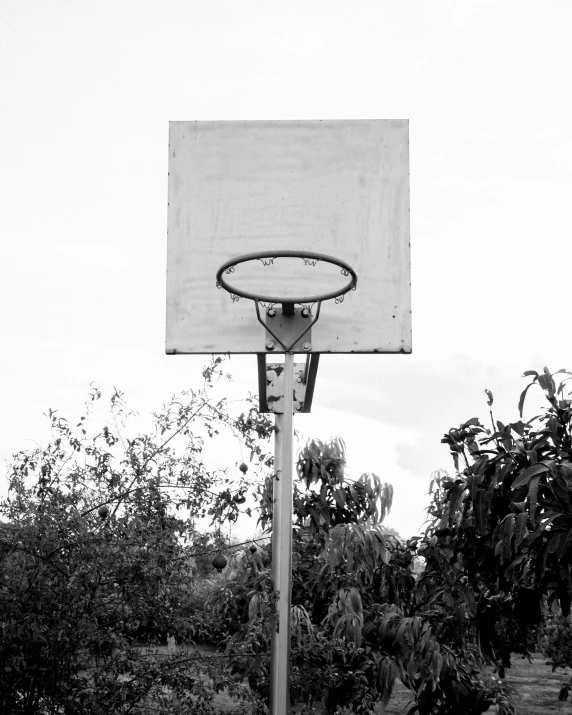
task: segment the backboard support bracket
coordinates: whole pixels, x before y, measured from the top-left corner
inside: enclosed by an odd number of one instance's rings
[[[284,373],[285,363],[266,363],[267,355],[261,352],[258,356],[259,400],[259,412],[264,413],[283,414],[284,410],[285,380]],[[293,413],[309,413],[311,409],[318,366],[320,357],[318,353],[306,356],[306,362],[294,362],[293,387]]]
[[[291,303],[283,303],[281,312],[274,307],[266,308],[266,321],[262,318],[260,308],[260,300],[255,300],[257,319],[266,331],[265,347],[268,352],[275,351],[279,345],[284,352],[302,353],[311,351],[312,347],[311,336],[311,328],[317,321],[320,315],[321,301],[317,302],[316,313],[314,317],[310,308],[303,306],[297,307]]]

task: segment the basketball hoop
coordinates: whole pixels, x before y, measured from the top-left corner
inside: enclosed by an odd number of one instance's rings
[[[342,302],[346,293],[357,288],[357,274],[351,266],[342,260],[320,253],[290,250],[280,250],[276,251],[264,251],[247,254],[227,261],[216,272],[216,285],[229,293],[234,302],[241,297],[254,301],[258,320],[261,324],[282,347],[288,353],[309,331],[319,318],[322,301],[334,299],[336,303]],[[319,262],[329,263],[339,268],[342,276],[349,276],[349,280],[338,289],[315,294],[310,293],[305,295],[279,296],[272,294],[257,294],[230,284],[226,278],[227,275],[233,274],[237,265],[257,260],[265,266],[272,265],[276,258],[301,258],[305,265],[314,266]],[[316,315],[308,325],[304,323],[300,333],[296,332],[294,340],[291,334],[287,335],[288,341],[284,342],[285,334],[281,338],[271,328],[268,322],[263,321],[260,312],[260,304],[266,308],[268,317],[274,317],[275,312],[271,306],[282,303],[282,312],[285,317],[295,319],[299,317],[304,320],[312,316],[312,305],[317,304]],[[298,317],[295,311],[295,305],[303,306]]]
[[[295,413],[310,413],[320,354],[411,353],[411,308],[409,230],[409,140],[408,119],[371,119],[367,120],[172,121],[169,131],[169,182],[166,351],[170,354],[257,354],[259,413],[275,414],[275,454],[272,479],[272,587],[275,598],[271,625],[269,715],[290,715],[293,476],[295,472],[293,445]],[[359,273],[360,290],[317,326],[323,300],[339,303],[356,287]],[[241,304],[240,299],[254,300],[257,319]],[[351,267],[329,253],[351,261]]]
[[[322,254],[313,252],[289,250],[280,250],[278,251],[264,251],[247,254],[225,262],[218,270],[216,276],[217,287],[223,288],[233,296],[243,297],[251,300],[274,304],[280,303],[285,304],[309,304],[339,298],[351,290],[355,290],[357,283],[357,275],[351,266],[342,260]],[[225,274],[233,274],[236,266],[240,264],[257,260],[261,261],[265,266],[272,265],[275,258],[285,258],[301,258],[306,265],[314,265],[318,262],[323,262],[331,264],[340,268],[342,275],[350,276],[350,280],[339,289],[320,294],[311,294],[303,296],[295,296],[286,298],[273,295],[259,295],[232,285],[225,279]]]

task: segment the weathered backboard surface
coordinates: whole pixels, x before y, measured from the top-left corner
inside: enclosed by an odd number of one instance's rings
[[[408,120],[379,120],[172,122],[170,126],[166,353],[265,353],[265,330],[257,320],[254,302],[243,298],[234,302],[226,291],[216,287],[216,271],[224,262],[252,252],[284,249],[317,252],[348,262],[358,275],[357,289],[346,294],[343,302],[323,301],[319,319],[312,329],[311,352],[362,353],[411,353]],[[332,290],[347,281],[336,267],[322,263],[312,266],[299,259],[284,258],[266,267],[260,262],[238,265],[229,280],[245,289],[287,296]]]

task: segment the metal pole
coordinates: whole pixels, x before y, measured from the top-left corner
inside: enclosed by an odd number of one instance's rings
[[[272,572],[272,580],[275,591],[280,593],[276,603],[277,613],[277,628],[272,632],[271,655],[271,672],[270,711],[271,715],[288,715],[290,708],[289,686],[290,682],[290,620],[291,598],[292,534],[293,475],[293,391],[294,355],[286,352],[284,367],[284,403],[283,414],[276,414],[275,457],[275,478],[273,488]]]

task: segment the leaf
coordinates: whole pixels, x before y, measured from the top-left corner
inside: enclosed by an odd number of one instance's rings
[[[453,489],[449,493],[449,523],[451,523],[458,508],[461,499],[465,491],[465,486],[462,484]]]
[[[534,383],[534,381],[527,386],[521,394],[520,397],[518,405],[519,414],[522,419],[523,413],[523,409],[526,396],[527,392],[529,389]]]
[[[516,527],[515,531],[516,541],[516,547],[518,548],[523,540],[527,533],[527,527],[528,515],[525,511],[517,515],[516,520]]]
[[[512,555],[512,539],[514,528],[515,517],[513,513],[509,513],[504,519],[502,527],[503,541],[502,556],[503,560],[509,560]]]
[[[353,550],[354,549],[350,548],[346,550],[347,564],[347,569],[350,574],[353,570]]]
[[[385,629],[389,625],[390,621],[394,620],[398,620],[400,619],[400,615],[395,611],[389,611],[384,617],[381,624],[382,628]]]
[[[473,417],[475,418],[471,418],[465,422],[460,426],[460,429],[464,429],[465,427],[472,426],[478,426],[480,423],[478,417]]]
[[[568,460],[567,460],[560,465],[560,471],[563,476],[567,478],[572,478],[572,463]]]
[[[382,709],[387,705],[391,697],[396,677],[395,667],[392,661],[388,656],[385,656],[379,660],[378,666],[377,683],[380,693],[378,702]]]
[[[440,673],[443,666],[443,657],[441,653],[437,651],[434,658],[434,668],[435,680],[439,680]]]
[[[478,491],[478,487],[482,481],[483,478],[482,474],[477,474],[472,476],[468,477],[467,482],[467,487],[470,491],[472,501],[476,500],[476,496]]]
[[[404,635],[408,625],[407,619],[404,619],[397,630],[394,636],[393,640],[393,644],[397,646],[406,645],[406,641],[404,639]]]
[[[249,622],[255,619],[259,611],[259,594],[255,593],[252,597],[249,602]]]
[[[547,548],[547,553],[554,553],[557,549],[560,543],[562,532],[552,534],[548,541]]]
[[[534,476],[551,470],[547,464],[541,462],[532,465],[523,471],[514,481],[511,486],[512,489],[515,489],[528,483]]]
[[[538,376],[538,382],[542,389],[548,392],[549,396],[552,397],[554,396],[556,389],[554,380],[547,367],[543,367],[543,374]]]
[[[342,508],[345,506],[347,497],[346,492],[344,488],[338,488],[333,494],[335,500],[339,507]]]
[[[538,490],[540,478],[540,475],[539,475],[532,478],[529,488],[528,495],[530,502],[530,517],[533,521],[535,516],[537,506]]]
[[[390,558],[388,557],[388,553],[387,549],[383,548],[382,548],[380,552],[380,557],[382,561],[385,565],[390,566]]]
[[[572,538],[572,531],[569,531],[565,538],[559,546],[557,556],[558,561],[562,561],[563,557],[567,553],[568,547]]]
[[[422,653],[427,644],[431,637],[431,630],[430,625],[426,624],[423,626],[423,630],[420,636],[418,644],[418,653]]]
[[[476,498],[473,502],[473,510],[475,518],[475,523],[479,534],[484,534],[486,528],[487,514],[486,492],[483,490],[478,490]]]

